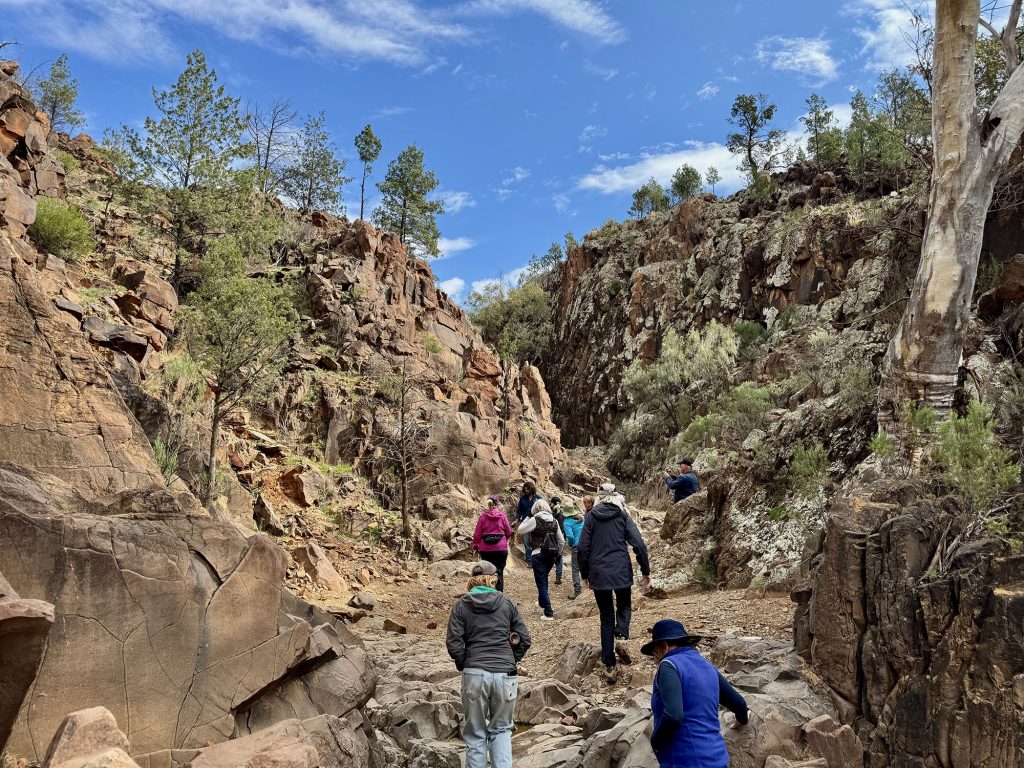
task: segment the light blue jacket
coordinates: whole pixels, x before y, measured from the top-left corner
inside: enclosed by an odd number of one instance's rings
[[[572,517],[566,517],[564,523],[564,527],[566,539],[569,546],[574,549],[578,546],[584,523],[582,519],[578,520]]]

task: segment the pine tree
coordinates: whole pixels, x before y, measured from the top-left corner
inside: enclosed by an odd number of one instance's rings
[[[716,184],[721,182],[722,178],[720,173],[717,168],[713,166],[709,166],[705,174],[705,183],[710,186],[712,195],[715,195],[715,188]]]
[[[783,148],[784,131],[770,127],[775,115],[776,105],[768,102],[766,94],[760,93],[755,95],[737,95],[727,121],[739,130],[728,135],[727,144],[729,151],[741,156],[743,169],[749,173],[752,181],[757,182],[762,172],[771,171]]]
[[[826,100],[813,92],[807,100],[808,113],[800,118],[808,133],[808,152],[815,161],[821,164],[831,164],[837,160],[841,149],[841,135],[837,127],[833,111],[829,109]]]
[[[423,255],[430,256],[439,256],[438,242],[439,236],[436,216],[444,213],[444,206],[440,201],[428,200],[428,196],[439,184],[433,172],[424,169],[424,152],[415,145],[410,145],[390,163],[384,180],[377,185],[382,195],[380,207],[374,212],[374,220],[380,228],[394,232],[399,235],[401,242],[407,246],[411,256]]]
[[[681,201],[694,196],[699,192],[701,184],[701,176],[698,170],[689,164],[684,164],[674,174],[671,181],[670,190],[675,202]]]
[[[78,81],[70,76],[67,53],[62,53],[51,66],[48,78],[38,81],[38,107],[48,116],[51,132],[63,129],[71,130],[84,125],[84,117],[76,107],[78,92]]]
[[[669,209],[669,199],[664,189],[656,179],[652,178],[633,193],[632,205],[628,213],[638,219],[643,218],[655,211],[663,211]]]
[[[325,116],[322,111],[317,117],[308,116],[294,143],[291,162],[283,169],[281,184],[283,192],[303,211],[322,210],[344,212],[341,203],[341,188],[353,179],[344,176],[345,160],[339,160],[335,152],[335,147],[325,128]]]
[[[367,179],[372,172],[372,166],[379,157],[382,147],[381,141],[374,133],[370,124],[367,124],[355,138],[355,144],[360,160],[363,165],[360,188],[360,210],[359,219],[363,220],[365,209],[365,184]]]

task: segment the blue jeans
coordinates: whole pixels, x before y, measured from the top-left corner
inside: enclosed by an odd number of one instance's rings
[[[462,736],[467,747],[465,768],[488,768],[488,753],[492,768],[512,768],[512,750],[511,737],[514,726],[514,715],[517,693],[518,677],[509,674],[490,672],[474,668],[466,668],[463,672],[461,689],[465,720]]]
[[[553,610],[548,591],[548,581],[551,570],[555,562],[555,555],[539,551],[533,554],[532,563],[538,595],[538,604],[543,610],[545,616],[553,616]]]
[[[522,538],[523,542],[526,564],[531,565],[532,563],[532,538],[531,533],[524,533]]]
[[[556,579],[561,580],[563,571],[563,553],[560,549],[557,557],[555,561],[555,571]]]

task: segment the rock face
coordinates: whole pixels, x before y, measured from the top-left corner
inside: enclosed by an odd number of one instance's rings
[[[35,678],[38,667],[43,655],[47,637],[54,619],[53,605],[42,601],[21,599],[0,572],[0,751],[6,744],[21,705]]]
[[[835,501],[809,582],[793,594],[800,604],[794,629],[798,647],[829,687],[843,721],[854,728],[868,747],[870,768],[920,768],[945,765],[984,768],[1024,764],[1024,730],[1021,726],[1024,684],[1024,556],[1013,555],[995,541],[977,541],[935,558],[940,542],[956,538],[964,519],[953,504],[926,496],[912,485],[886,482]]]

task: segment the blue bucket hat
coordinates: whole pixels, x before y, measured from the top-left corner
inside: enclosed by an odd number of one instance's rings
[[[658,620],[652,630],[652,640],[641,647],[641,653],[648,656],[653,655],[653,649],[656,644],[665,641],[681,640],[690,638],[699,639],[688,633],[682,623],[669,619]]]

